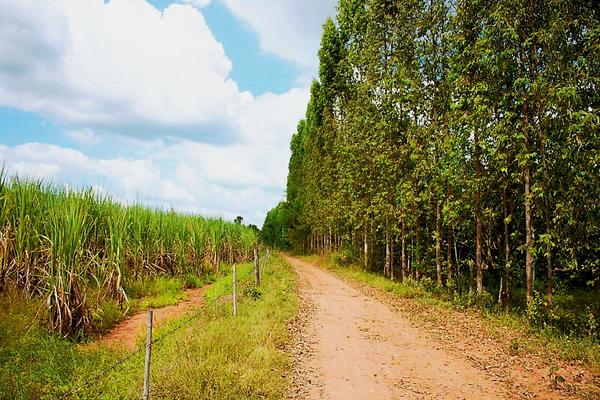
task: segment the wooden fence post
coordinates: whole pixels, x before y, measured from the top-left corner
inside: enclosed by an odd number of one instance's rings
[[[260,278],[259,259],[258,249],[256,246],[254,249],[254,266],[255,280],[255,284],[257,287],[260,286]]]
[[[235,318],[237,315],[237,302],[236,283],[236,265],[234,262],[233,267],[233,314]]]
[[[149,400],[149,389],[150,367],[151,354],[152,336],[153,314],[153,310],[149,310],[147,314],[147,328],[146,351],[145,361],[144,376],[143,400]]]
[[[261,270],[261,274],[264,274],[268,260],[269,254],[269,249],[267,248],[266,250],[265,257],[263,261],[263,266]]]

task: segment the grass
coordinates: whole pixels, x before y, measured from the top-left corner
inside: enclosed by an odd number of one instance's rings
[[[74,375],[84,375],[106,366],[120,354],[107,351],[98,351],[91,353],[81,353],[73,342],[49,334],[37,321],[36,313],[40,306],[39,302],[25,299],[21,293],[11,290],[0,295],[0,399],[33,399],[56,398],[59,390],[66,387]]]
[[[429,279],[423,285],[410,280],[405,283],[395,282],[376,273],[366,271],[354,264],[342,266],[336,263],[334,255],[325,257],[311,255],[300,257],[308,261],[322,266],[343,278],[363,284],[382,292],[387,293],[397,298],[411,299],[419,304],[434,310],[450,309],[461,310],[469,309],[478,311],[481,318],[491,332],[502,330],[507,328],[516,333],[514,341],[511,345],[511,349],[516,352],[523,351],[534,351],[558,357],[569,362],[580,362],[592,368],[600,369],[600,343],[592,337],[584,337],[573,334],[565,334],[548,325],[542,326],[532,323],[530,316],[522,313],[501,311],[493,305],[489,305],[481,307],[470,303],[464,296],[454,296],[429,284]],[[557,296],[557,303],[569,300]]]
[[[158,277],[148,282],[135,282],[128,288],[132,298],[131,302],[133,311],[137,311],[150,308],[160,308],[177,304],[181,301],[189,300],[189,297],[185,291],[187,289],[198,288],[215,281],[216,277],[212,274],[199,277],[188,273],[185,277]]]
[[[231,302],[232,278],[228,268],[227,275],[218,277],[206,293],[207,304],[203,316],[154,345],[152,357],[151,394],[155,398],[190,399],[284,399],[289,382],[288,375],[290,360],[281,349],[288,340],[287,324],[298,309],[299,303],[294,291],[295,277],[288,265],[272,257],[262,277],[261,287],[255,290],[261,294],[254,300],[252,264],[243,264],[238,267],[239,292],[238,317],[233,319]],[[0,295],[0,399],[53,399],[84,380],[88,376],[111,364],[126,353],[99,349],[95,346],[84,346],[50,335],[36,324],[29,325],[39,304],[23,298],[17,293]],[[71,397],[79,399],[136,399],[140,397],[143,378],[143,351],[96,383],[86,385]],[[155,331],[155,339],[175,328],[189,316],[174,320]]]

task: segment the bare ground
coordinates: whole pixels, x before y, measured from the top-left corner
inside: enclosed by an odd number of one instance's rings
[[[147,319],[147,311],[141,311],[129,317],[117,325],[95,342],[95,345],[107,347],[112,347],[119,346],[131,350],[135,348],[138,338],[143,336],[145,332]],[[176,305],[155,309],[153,313],[153,326],[157,327],[172,319],[179,317],[188,312],[203,306],[204,304],[204,293],[207,286],[200,288],[196,288],[187,290],[188,300],[181,301]]]
[[[515,334],[509,330],[498,332],[490,332],[480,318],[473,313],[422,306],[413,300],[394,298],[360,284],[348,283],[324,270],[301,260],[287,257],[287,261],[293,265],[300,279],[303,304],[312,305],[312,311],[301,313],[295,354],[296,365],[293,376],[294,387],[291,398],[302,399],[517,399],[525,398],[548,399],[577,398],[600,399],[599,375],[579,365],[565,363],[543,354],[511,354],[511,342]]]

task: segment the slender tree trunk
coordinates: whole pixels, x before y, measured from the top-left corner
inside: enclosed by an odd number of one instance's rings
[[[392,281],[394,281],[396,280],[395,276],[394,265],[394,240],[393,235],[390,236],[392,236],[390,240],[390,276]]]
[[[480,217],[478,215],[476,223],[477,224],[476,231],[476,256],[477,278],[477,295],[481,295],[483,291],[483,272],[482,249],[482,225]]]
[[[548,303],[552,305],[553,295],[553,271],[551,233],[552,231],[550,209],[550,194],[547,159],[546,152],[546,137],[543,133],[541,143],[541,151],[544,185],[544,208],[547,240],[546,249],[547,273],[547,287],[546,294]]]
[[[390,236],[388,230],[386,226],[386,235],[385,233],[386,239],[385,257],[384,272],[384,276],[390,276],[391,278],[390,269],[391,271],[390,264],[390,250],[391,252],[390,245]]]
[[[508,196],[506,188],[504,190],[504,216],[505,214],[504,223],[504,242],[505,262],[504,273],[505,301],[504,303],[507,308],[509,304],[509,277],[511,266],[511,252],[510,241],[509,224],[512,217],[510,210]]]
[[[435,245],[436,259],[437,283],[438,287],[442,287],[443,283],[442,276],[441,253],[441,202],[437,200],[436,209],[436,247]]]
[[[453,278],[452,273],[453,273],[452,252],[452,229],[451,225],[447,220],[447,226],[448,224],[447,231],[447,284],[451,282]],[[446,201],[448,205],[452,192],[450,187],[448,184],[447,189],[447,194]]]
[[[457,283],[459,282],[461,275],[461,270],[460,266],[461,266],[459,257],[458,252],[458,247],[455,239],[454,237],[453,243],[455,259],[456,271],[456,277]]]
[[[532,180],[532,173],[531,164],[529,160],[531,148],[530,126],[533,121],[530,118],[531,113],[530,104],[530,100],[526,97],[523,108],[525,125],[524,134],[524,143],[526,160],[524,165],[525,185],[524,193],[525,197],[525,242],[526,257],[525,264],[527,293],[526,291],[527,304],[530,304],[533,298],[533,288],[535,276],[532,251],[533,251],[532,214],[531,206],[532,196],[531,190]],[[536,78],[535,63],[536,65],[536,41],[533,39],[529,45],[528,64],[528,77],[530,82],[534,82]],[[534,31],[536,0],[529,0],[529,27],[531,31]],[[529,92],[525,95],[529,97]]]
[[[409,259],[409,271],[413,280],[416,280],[416,270],[414,265],[415,255],[414,257],[415,251],[413,234],[411,236],[410,254]]]
[[[526,280],[526,295],[527,303],[529,304],[533,298],[533,263],[532,248],[533,244],[532,233],[532,223],[531,200],[531,168],[527,160],[524,173],[525,177],[525,187],[524,191],[525,199],[525,258]],[[524,136],[526,157],[528,155],[530,146],[529,139],[529,129],[526,127]],[[528,119],[526,115],[526,125],[528,125]]]
[[[477,129],[474,136],[475,146],[475,158],[476,180],[475,210],[476,216],[476,256],[477,278],[477,295],[480,296],[483,291],[483,273],[482,250],[482,232],[481,209],[481,174],[482,176],[480,157],[479,134]]]
[[[368,271],[369,263],[369,250],[368,241],[367,228],[365,225],[364,236],[364,245],[363,249],[364,259],[364,269]]]
[[[452,250],[452,240],[453,242],[452,234],[452,230],[450,226],[448,226],[447,233],[447,284],[451,282],[453,278],[453,271]]]
[[[419,281],[420,279],[421,260],[420,255],[420,224],[419,219],[417,216],[416,231],[416,248],[415,269],[415,277],[416,281]]]
[[[401,264],[402,262],[401,269],[402,269],[401,276],[402,282],[408,275],[407,262],[406,251],[406,247],[405,226],[405,222],[403,217],[401,220]]]

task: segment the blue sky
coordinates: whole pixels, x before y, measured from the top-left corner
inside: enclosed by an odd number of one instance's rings
[[[317,55],[322,23],[335,12],[335,0],[177,0],[58,0],[51,2],[36,0],[0,3],[0,160],[12,174],[40,178],[59,184],[90,186],[126,204],[137,200],[147,205],[233,218],[240,214],[249,222],[261,224],[267,210],[283,197],[289,154],[288,143],[298,121],[304,114],[310,82],[316,75]]]

